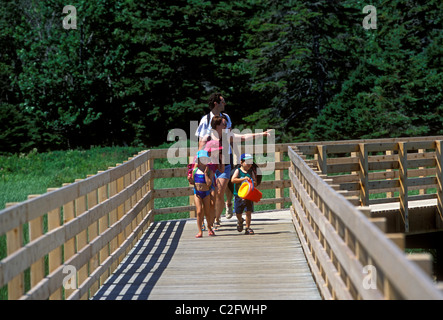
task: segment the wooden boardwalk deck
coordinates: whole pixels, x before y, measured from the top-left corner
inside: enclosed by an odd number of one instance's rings
[[[92,299],[105,299],[116,300],[120,299],[185,300],[270,300],[274,299],[309,300],[322,299],[313,279],[292,221],[290,211],[284,210],[253,214],[251,227],[255,230],[255,235],[244,235],[236,230],[236,217],[228,220],[223,217],[221,229],[216,232],[216,237],[208,237],[206,231],[202,239],[195,239],[196,229],[195,219],[155,222],[148,230],[112,275],[99,290]]]

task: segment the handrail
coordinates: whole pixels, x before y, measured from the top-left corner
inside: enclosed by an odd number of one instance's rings
[[[338,193],[311,169],[306,163],[290,146],[288,152],[292,164],[289,172],[291,183],[290,195],[293,205],[291,209],[294,216],[294,222],[315,278],[323,295],[327,299],[395,299],[399,298],[414,299],[443,299],[443,294],[437,290],[431,280],[418,266],[406,259],[405,254],[376,227],[364,214]],[[363,273],[370,268],[373,273],[367,275]]]

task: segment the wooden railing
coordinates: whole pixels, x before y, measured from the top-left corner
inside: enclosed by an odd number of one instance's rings
[[[8,286],[8,299],[85,299],[91,297],[115,269],[156,216],[183,212],[195,217],[192,187],[187,184],[185,164],[178,164],[174,167],[161,168],[168,155],[168,149],[155,149],[142,152],[120,165],[58,189],[49,189],[45,195],[33,196],[23,203],[9,204],[0,214],[0,237],[6,237],[7,255],[0,262],[0,288]],[[442,295],[419,267],[406,259],[404,253],[373,223],[367,217],[367,207],[357,208],[368,192],[384,190],[394,184],[399,187],[397,182],[374,184],[377,172],[372,173],[366,178],[361,172],[375,170],[372,163],[383,162],[375,155],[364,158],[358,155],[372,152],[365,145],[361,148],[361,143],[374,143],[374,141],[346,141],[330,143],[316,143],[278,144],[269,149],[265,146],[256,146],[251,153],[266,153],[275,168],[275,178],[264,177],[259,189],[264,191],[264,197],[259,204],[271,205],[278,209],[290,203],[295,225],[312,271],[324,298],[351,299],[380,299],[384,298],[441,299]],[[437,161],[435,169],[417,169],[420,176],[437,175],[437,180],[428,179],[408,187],[430,188],[441,182],[441,167]],[[432,151],[428,150],[431,145],[422,143],[423,154],[428,160],[431,153],[441,160],[439,145]],[[385,157],[384,160],[394,164],[386,178],[395,180],[400,175],[393,159]],[[334,151],[354,154],[340,163],[334,155]],[[183,200],[180,205],[163,205],[162,201],[177,197]],[[160,188],[163,180],[178,179],[174,187]],[[177,153],[191,159],[196,150],[184,149]],[[314,171],[309,165],[325,168],[324,174]],[[406,165],[427,167],[430,163],[419,162]],[[341,180],[330,180],[333,171],[347,173],[332,178]],[[384,140],[378,143],[400,142]],[[313,159],[306,159],[302,152]],[[291,161],[283,161],[288,155]],[[435,197],[440,197],[438,188]],[[375,280],[377,289],[372,289]],[[298,149],[299,155],[291,146]],[[433,138],[428,141],[442,140]]]
[[[438,186],[435,196],[421,195],[422,200],[434,197],[441,199],[441,143],[432,137],[424,141],[388,141],[340,142],[328,144],[327,142],[298,145],[294,146],[300,154],[290,147],[288,153],[292,163],[289,172],[291,182],[290,195],[295,226],[299,235],[314,277],[322,294],[325,299],[443,299],[443,295],[427,274],[416,264],[407,259],[405,253],[401,250],[369,219],[370,210],[367,206],[359,207],[359,203],[369,205],[369,192],[379,193],[384,191],[393,192],[394,187],[400,189],[399,199],[389,199],[401,201],[403,207],[408,207],[408,185],[420,189]],[[371,152],[399,151],[398,159],[391,155],[387,157],[369,156]],[[426,167],[413,172],[413,175],[430,176],[425,178],[410,178],[407,168]],[[422,150],[421,156],[407,156],[405,150]],[[327,158],[331,154],[346,154],[345,158]],[[334,180],[328,173],[345,173]],[[370,170],[398,170],[390,173],[371,171]],[[388,179],[398,179],[391,182],[375,181],[383,178]],[[307,159],[306,155],[312,155],[311,160]],[[387,202],[388,200],[377,200],[377,202]],[[422,157],[426,161],[417,161]],[[432,153],[429,149],[437,150]]]
[[[57,189],[48,189],[48,194],[31,196],[24,203],[8,203],[6,209],[0,211],[0,237],[6,237],[7,255],[0,262],[0,288],[7,286],[8,299],[86,299],[92,296],[115,269],[157,215],[184,212],[188,212],[191,217],[195,216],[195,207],[193,203],[193,189],[186,181],[186,165],[180,164],[173,168],[155,168],[157,159],[160,165],[168,155],[168,149],[154,149],[139,153],[128,161],[106,171]],[[289,161],[275,163],[276,172],[274,180],[263,179],[260,190],[275,189],[275,197],[261,199],[260,204],[274,204],[278,209],[291,200],[283,195],[290,184],[289,179],[283,180],[284,172],[289,166]],[[161,207],[155,205],[154,200],[183,196],[187,205]],[[156,180],[178,178],[177,187],[156,188]],[[276,157],[282,158],[287,146],[276,145],[275,150]],[[185,149],[186,157],[194,158],[190,155],[191,150]]]
[[[405,231],[409,232],[408,201],[437,199],[437,208],[442,217],[442,173],[441,140],[434,139],[439,137],[427,137],[423,138],[384,139],[356,143],[336,142],[326,142],[309,146],[300,146],[302,154],[314,156],[322,177],[332,180],[332,184],[339,185],[338,189],[344,193],[352,203],[364,206],[387,203],[399,202]],[[409,194],[413,190],[418,190],[418,194],[414,195]],[[372,194],[378,195],[370,200]]]

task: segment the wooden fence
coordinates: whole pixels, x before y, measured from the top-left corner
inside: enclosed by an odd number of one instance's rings
[[[179,165],[175,168],[155,169],[156,159],[162,162],[168,155],[168,149],[155,149],[142,152],[120,165],[58,189],[49,189],[47,194],[30,196],[28,200],[22,203],[9,203],[6,208],[0,212],[0,237],[6,236],[7,256],[0,261],[0,288],[7,286],[8,299],[86,299],[92,296],[115,269],[157,215],[181,212],[189,212],[191,217],[195,216],[195,207],[193,203],[193,187],[187,184],[186,176],[187,170],[185,165]],[[290,197],[284,197],[284,189],[289,187],[290,183],[289,179],[283,180],[283,171],[288,169],[289,161],[275,163],[275,180],[262,182],[260,190],[275,189],[275,197],[261,200],[261,204],[274,204],[278,209],[290,201]],[[184,197],[189,199],[188,205],[158,208],[154,204],[154,199]],[[156,180],[175,177],[182,179],[186,187],[155,188]],[[282,159],[283,150],[287,150],[287,146],[277,145],[275,149],[275,157]],[[186,156],[190,157],[191,150],[195,154],[196,150],[184,149]],[[27,237],[30,242],[23,242]]]
[[[337,185],[339,190],[355,205],[367,206],[377,204],[399,202],[401,215],[403,220],[405,232],[409,232],[409,224],[408,205],[410,201],[436,199],[438,212],[442,217],[442,171],[441,140],[434,140],[441,137],[428,137],[424,138],[384,139],[355,143],[326,143],[299,147],[301,152],[307,156],[313,156],[320,171],[320,176],[332,180],[332,184]],[[414,190],[418,190],[414,196],[410,193]],[[374,193],[376,197],[370,198]]]
[[[290,195],[295,225],[303,246],[314,277],[325,299],[443,299],[443,295],[429,276],[415,263],[411,262],[401,250],[370,220],[369,193],[392,192],[399,188],[400,195],[396,198],[383,198],[372,203],[383,203],[400,200],[402,214],[407,216],[408,200],[408,192],[411,188],[424,189],[436,186],[437,190],[433,195],[422,194],[412,199],[427,199],[437,197],[441,207],[441,142],[433,137],[424,139],[397,139],[330,143],[326,142],[298,145],[288,151],[291,162],[289,173],[291,182]],[[387,155],[370,154],[386,151]],[[412,151],[410,156],[405,150]],[[337,154],[345,155],[341,159]],[[328,175],[343,173],[337,176]]]

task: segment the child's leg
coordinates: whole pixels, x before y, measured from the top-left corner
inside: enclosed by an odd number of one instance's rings
[[[246,228],[250,228],[251,220],[251,211],[247,211],[245,212],[246,218]]]
[[[242,216],[243,210],[243,205],[242,207],[243,200],[237,196],[235,196],[234,203],[234,211],[235,211],[238,222],[237,223],[237,231],[239,232],[243,231],[243,220]]]
[[[208,229],[211,233],[212,229],[212,225],[209,222],[210,220],[211,222],[211,196],[209,195],[202,200],[203,202],[203,209],[204,215],[206,218],[207,223],[208,222]]]
[[[216,189],[212,189],[210,195],[210,206],[209,219],[208,226],[210,225],[212,230],[214,223],[215,219],[216,201]]]
[[[199,231],[197,235],[195,236],[201,236],[202,234],[202,227],[204,216],[203,202],[201,198],[196,195],[194,195],[194,199],[196,208],[197,222],[197,226]]]

